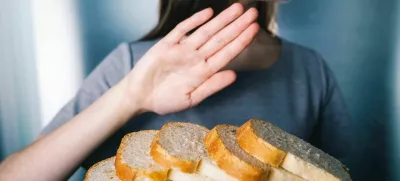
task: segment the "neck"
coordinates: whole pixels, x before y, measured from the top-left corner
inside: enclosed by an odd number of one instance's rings
[[[251,44],[229,64],[227,66],[225,69],[228,69],[238,71],[245,71],[258,70],[267,69],[273,65],[278,59],[280,55],[281,51],[281,44],[280,39],[262,30],[260,30],[256,37]]]

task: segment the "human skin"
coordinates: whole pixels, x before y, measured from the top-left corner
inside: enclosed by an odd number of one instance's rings
[[[0,166],[0,180],[11,180],[15,181],[30,180],[65,180],[94,149],[126,123],[131,118],[146,112],[154,112],[161,115],[180,111],[195,106],[208,97],[233,83],[236,77],[235,73],[231,70],[222,69],[226,66],[252,42],[257,33],[259,28],[255,21],[258,15],[257,11],[253,8],[245,12],[244,7],[236,3],[210,21],[213,13],[211,9],[206,9],[194,15],[181,23],[147,52],[131,72],[122,80],[86,109],[65,124],[51,133],[44,136],[29,146],[7,158]],[[186,33],[202,25],[196,32],[182,40]]]

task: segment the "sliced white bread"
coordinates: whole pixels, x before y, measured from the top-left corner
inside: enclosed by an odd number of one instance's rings
[[[218,125],[208,133],[205,139],[205,144],[208,151],[209,157],[213,159],[217,164],[221,168],[230,175],[241,181],[305,181],[305,180],[295,175],[280,169],[272,167],[266,163],[262,162],[248,153],[240,147],[237,141],[236,136],[236,132],[238,127],[230,125]]]
[[[150,154],[150,147],[153,140],[158,131],[152,130],[148,130],[146,131],[135,132],[125,135],[121,142],[120,146],[117,152],[115,164],[117,177],[123,181],[151,180],[152,181],[166,181],[169,169],[161,166],[154,162]]]
[[[84,179],[84,181],[120,181],[120,180],[116,175],[116,171],[114,166],[115,158],[116,157],[112,157],[112,158],[107,159],[100,162],[96,164],[89,168]]]
[[[311,181],[350,181],[351,179],[347,169],[343,166],[341,162],[317,148],[299,138],[288,133],[270,123],[260,120],[252,119],[240,127],[237,132],[237,139],[240,146],[249,153],[263,162],[268,163],[276,167],[280,167],[305,179]]]
[[[169,175],[169,179],[174,181],[201,180],[216,180],[214,181],[224,180],[229,181],[234,179],[222,170],[208,158],[204,143],[204,139],[209,130],[206,128],[193,123],[175,122],[171,122],[164,125],[153,141],[151,149],[151,154],[153,158],[158,164],[171,169]]]

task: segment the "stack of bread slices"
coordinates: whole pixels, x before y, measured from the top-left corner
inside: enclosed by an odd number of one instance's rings
[[[122,140],[115,157],[107,159],[92,166],[88,171],[85,178],[86,181],[189,181],[310,181],[351,181],[348,170],[341,162],[306,142],[284,131],[268,122],[252,119],[240,127],[229,125],[218,125],[211,130],[196,124],[180,122],[170,122],[163,126],[161,130],[151,130],[136,132],[126,135]]]

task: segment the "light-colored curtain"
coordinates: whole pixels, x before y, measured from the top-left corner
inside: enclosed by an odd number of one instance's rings
[[[2,159],[14,152],[22,148],[31,142],[37,134],[41,126],[39,109],[40,105],[38,97],[37,72],[35,68],[35,57],[33,31],[33,27],[31,13],[31,5],[29,1],[19,0],[1,1],[0,4],[0,93],[0,136],[1,140],[0,151]]]
[[[73,92],[76,91],[80,79],[76,78],[83,73],[74,63],[81,61],[71,47],[71,40],[74,40],[74,33],[69,26],[73,23],[72,22],[64,21],[72,16],[68,8],[68,1],[58,2],[59,6],[55,6],[50,1],[36,0],[15,0],[11,1],[0,1],[0,122],[0,156],[1,160],[13,153],[23,148],[36,139],[41,129],[67,100],[72,97]],[[70,180],[82,180],[82,171],[74,175]],[[57,8],[64,5],[65,10]],[[70,77],[65,77],[66,73]],[[74,44],[78,47],[79,44]]]
[[[119,43],[133,41],[149,31],[157,22],[158,0],[150,0],[146,1],[138,0],[87,0],[83,1],[73,0],[56,1],[52,0],[14,0],[12,1],[0,1],[0,148],[0,160],[17,151],[34,141],[43,127],[50,121],[63,105],[67,103],[77,91],[82,81],[104,57],[114,49]],[[82,180],[84,171],[80,169],[69,181]]]

